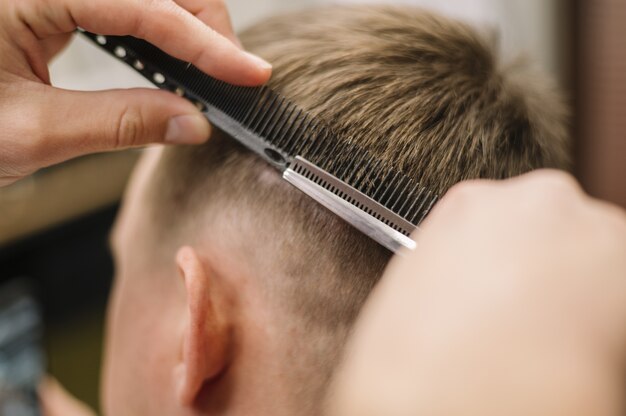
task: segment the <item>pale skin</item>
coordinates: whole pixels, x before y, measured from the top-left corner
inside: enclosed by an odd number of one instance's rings
[[[261,267],[238,254],[242,249],[237,240],[226,238],[231,234],[244,234],[239,230],[232,229],[226,220],[217,221],[218,226],[207,223],[202,226],[211,232],[187,233],[181,240],[154,254],[154,246],[146,243],[146,236],[151,236],[152,223],[146,217],[145,190],[156,168],[162,148],[153,147],[145,152],[134,173],[126,193],[122,209],[110,238],[116,265],[115,284],[109,305],[102,386],[103,413],[115,416],[164,414],[171,415],[291,415],[289,409],[281,410],[280,398],[282,389],[279,364],[286,351],[281,350],[285,336],[276,336],[275,319],[271,314],[271,308],[260,294],[262,290],[253,276],[262,276]],[[48,381],[41,386],[42,405],[46,416],[85,416],[93,414],[89,409],[72,398],[56,383]]]
[[[331,408],[340,416],[444,414],[451,416],[486,415],[615,416],[624,414],[623,371],[626,353],[625,223],[624,212],[589,199],[567,178],[545,172],[504,184],[461,184],[435,212],[417,237],[421,249],[393,262],[360,322],[343,370],[338,378]],[[134,251],[139,247],[143,215],[140,191],[153,166],[147,157],[136,176],[114,239],[120,270],[110,313],[104,395],[105,411],[111,415],[172,414],[280,414],[274,399],[282,394],[280,359],[285,350],[250,275],[260,269],[243,266],[233,247],[197,240],[178,246],[167,260],[170,267],[154,270]],[[209,137],[210,126],[193,105],[169,93],[150,90],[111,91],[92,93],[65,91],[50,87],[47,62],[64,47],[76,26],[102,34],[139,36],[218,78],[241,85],[258,85],[270,78],[271,65],[242,51],[231,29],[226,8],[222,1],[194,0],[4,0],[0,8],[0,186],[10,184],[41,168],[88,153],[158,143],[201,143]],[[90,415],[90,410],[73,400],[53,381],[41,386],[44,414],[69,416]],[[161,292],[160,304],[150,304],[144,293]]]
[[[111,243],[116,265],[115,282],[109,306],[103,370],[102,399],[104,414],[118,416],[153,415],[157,414],[172,415],[291,416],[298,412],[289,401],[287,375],[294,360],[284,360],[294,348],[294,329],[280,321],[281,313],[267,296],[262,283],[282,272],[270,262],[277,255],[269,248],[257,249],[262,237],[260,229],[245,225],[256,212],[242,213],[237,224],[232,219],[232,210],[218,210],[214,215],[194,220],[192,226],[165,238],[153,235],[153,222],[146,214],[149,208],[146,193],[163,147],[148,149],[133,175],[111,237]]]
[[[586,196],[571,177],[557,172],[536,172],[511,181],[466,183],[453,188],[415,236],[419,249],[403,258],[395,258],[362,313],[341,371],[337,375],[330,405],[332,416],[416,416],[421,415],[480,416],[620,416],[626,413],[626,215],[625,211]]]
[[[347,358],[330,390],[329,416],[407,416],[427,414],[459,416],[492,415],[587,416],[622,416],[624,409],[626,349],[626,214],[620,209],[587,197],[569,176],[553,172],[538,172],[510,181],[465,183],[453,189],[415,236],[420,249],[394,259],[361,316],[347,351]],[[113,236],[118,273],[110,307],[104,389],[105,414],[126,415],[154,414],[160,410],[172,415],[232,414],[281,415],[281,366],[285,336],[273,323],[277,321],[254,278],[263,267],[236,254],[241,247],[224,236],[238,233],[212,226],[210,235],[180,245],[163,264],[142,254],[142,236],[150,235],[142,194],[159,158],[159,149],[153,149],[142,161],[132,181]],[[46,409],[67,405],[60,414],[83,415],[87,410],[55,388],[45,401]]]

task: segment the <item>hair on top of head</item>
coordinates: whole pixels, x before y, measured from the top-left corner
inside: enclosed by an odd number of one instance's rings
[[[304,13],[271,19],[241,34],[246,47],[270,60],[276,67],[270,85],[325,122],[342,137],[347,137],[417,180],[437,194],[442,194],[455,183],[470,178],[505,178],[539,167],[565,168],[569,163],[565,105],[545,77],[537,76],[521,61],[505,66],[499,62],[494,42],[467,25],[420,10],[403,7],[358,6],[317,10],[313,16]],[[336,154],[341,163],[351,163],[350,155]]]
[[[569,168],[569,155],[566,107],[551,83],[519,62],[505,67],[499,62],[493,42],[468,25],[409,7],[367,6],[339,7],[335,6],[274,17],[260,22],[239,36],[246,48],[273,63],[274,71],[270,86],[319,119],[342,137],[349,139],[440,195],[461,180],[476,178],[507,178],[538,168]],[[285,320],[297,321],[304,334],[292,343],[302,343],[298,363],[289,363],[291,373],[303,383],[294,382],[293,400],[314,401],[321,394],[350,327],[366,297],[386,266],[391,254],[280,179],[270,166],[217,130],[207,144],[197,147],[174,147],[166,150],[152,181],[148,197],[152,221],[161,246],[172,250],[189,234],[204,232],[197,219],[229,210],[228,220],[237,223],[242,234],[260,229],[253,240],[258,248],[245,251],[251,262],[257,261],[279,270],[263,281]],[[330,154],[340,164],[354,163],[350,155]]]

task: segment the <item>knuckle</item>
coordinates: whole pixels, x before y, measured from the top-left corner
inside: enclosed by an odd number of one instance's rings
[[[140,110],[130,107],[123,110],[120,114],[117,121],[114,148],[122,148],[140,145],[142,136],[145,129],[143,119]]]
[[[445,195],[445,199],[454,204],[466,204],[473,200],[478,190],[483,188],[483,184],[476,180],[472,180],[455,184]]]
[[[487,186],[478,181],[465,181],[457,184],[451,187],[437,205],[437,210],[442,216],[451,215],[461,211],[467,213],[474,212],[476,204],[480,204],[480,198],[479,193]]]
[[[494,186],[479,180],[471,180],[458,183],[451,187],[437,204],[433,211],[429,216],[428,222],[433,223],[437,222],[445,224],[456,224],[459,226],[465,226],[469,224],[467,218],[480,218],[483,204],[481,201],[485,192],[490,192]]]
[[[136,12],[134,13],[130,13],[124,18],[126,19],[124,23],[126,31],[136,36],[141,38],[145,38],[147,34],[147,31],[145,27],[145,23],[143,18],[142,18],[140,13]]]
[[[545,170],[535,177],[539,181],[540,186],[544,193],[551,195],[574,195],[580,193],[581,190],[579,185],[575,179],[570,175],[562,171],[554,170]]]
[[[208,52],[205,49],[201,48],[196,48],[189,54],[189,58],[188,61],[192,63],[197,65],[201,62],[206,61],[210,61],[208,62],[212,61],[208,59],[204,59]],[[212,31],[214,30],[210,28],[208,28]],[[203,66],[206,68],[206,65]]]
[[[556,170],[538,170],[523,176],[515,188],[519,197],[524,201],[524,205],[529,209],[540,211],[548,208],[553,209],[557,208],[568,209],[568,206],[575,206],[572,202],[582,197],[583,193],[582,190],[574,178],[565,172]]]
[[[226,2],[223,0],[209,0],[208,5],[211,10],[224,11],[228,10],[227,9]]]

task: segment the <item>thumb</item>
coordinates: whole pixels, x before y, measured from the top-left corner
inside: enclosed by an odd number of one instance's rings
[[[150,143],[197,144],[207,140],[210,133],[210,126],[207,120],[191,102],[174,94],[165,91],[145,89],[113,90],[98,92],[82,92],[61,90],[48,87],[39,104],[38,124],[42,133],[35,143],[35,147],[41,151],[34,153],[41,165],[48,165],[72,158],[83,154],[145,145]]]

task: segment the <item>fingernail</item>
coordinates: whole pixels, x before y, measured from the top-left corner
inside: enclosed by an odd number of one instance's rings
[[[169,120],[165,137],[166,142],[177,144],[199,144],[204,142],[208,139],[210,132],[210,126],[206,118],[200,115],[180,115]]]
[[[268,62],[260,57],[249,52],[245,51],[244,53],[258,66],[263,69],[268,70],[272,69],[272,65]]]

